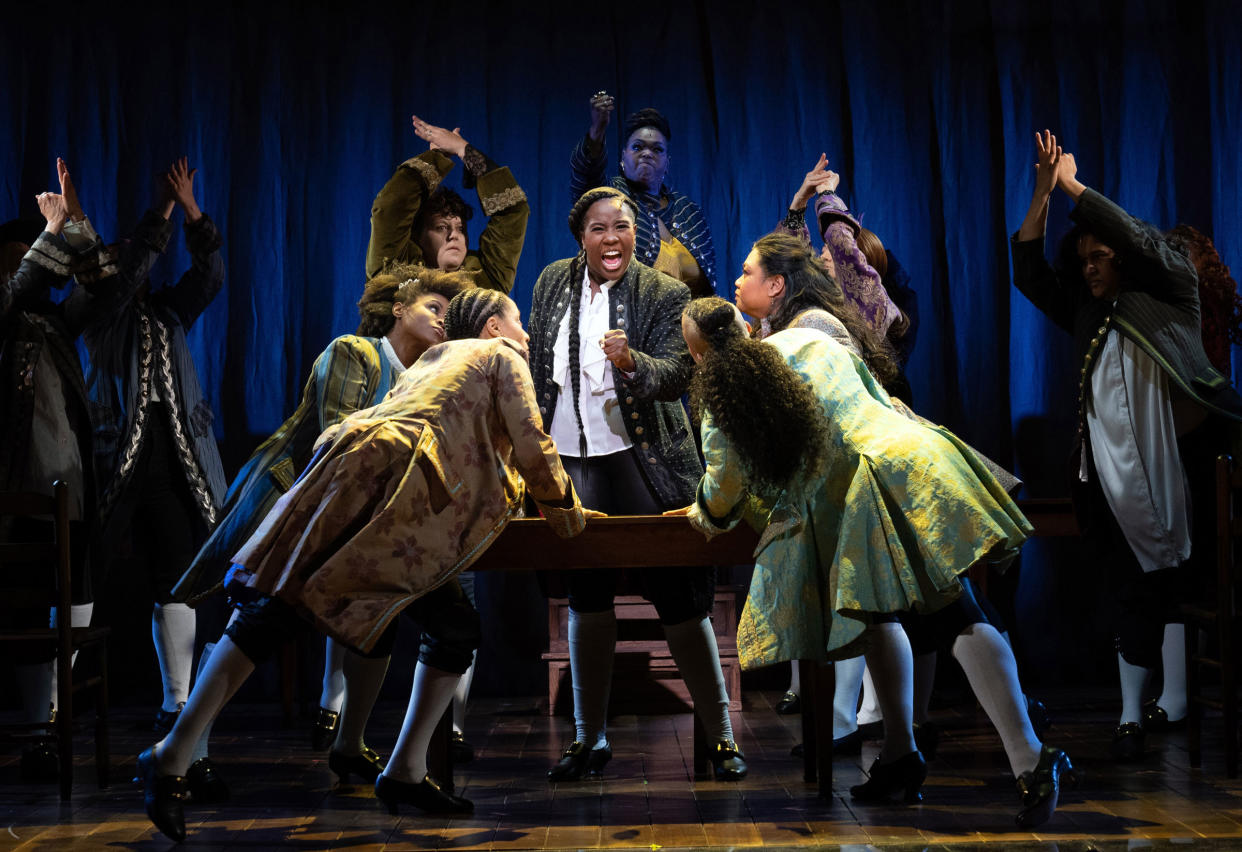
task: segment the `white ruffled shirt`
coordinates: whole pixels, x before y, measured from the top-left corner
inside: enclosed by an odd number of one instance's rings
[[[588,457],[607,455],[629,449],[632,444],[625,427],[614,384],[612,364],[606,357],[600,344],[609,327],[609,291],[615,282],[604,282],[598,295],[593,299],[589,279],[584,271],[581,295],[579,322],[580,406]],[[580,455],[578,422],[574,412],[569,352],[569,320],[571,312],[567,310],[560,323],[553,349],[552,376],[559,386],[560,392],[550,431],[561,455],[576,457]]]

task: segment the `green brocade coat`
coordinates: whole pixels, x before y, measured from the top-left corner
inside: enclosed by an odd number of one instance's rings
[[[948,430],[915,422],[895,411],[862,362],[821,331],[788,328],[765,339],[814,390],[829,424],[826,450],[819,459],[806,459],[799,476],[771,502],[772,512],[764,518],[750,590],[738,630],[739,657],[744,670],[792,659],[830,660],[854,657],[861,649],[855,645],[873,615],[911,610],[935,611],[961,594],[957,577],[978,560],[1013,555],[1034,529],[973,452]],[[689,516],[692,523],[710,537],[735,525],[748,508],[745,465],[737,451],[706,413],[701,426],[707,468]]]

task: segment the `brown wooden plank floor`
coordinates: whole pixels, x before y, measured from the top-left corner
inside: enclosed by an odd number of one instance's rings
[[[988,844],[995,849],[1242,849],[1242,783],[1223,779],[1223,760],[1217,751],[1219,719],[1208,719],[1204,770],[1190,770],[1182,733],[1150,741],[1153,753],[1137,767],[1123,768],[1107,760],[1103,743],[1112,723],[1112,703],[1069,692],[1046,696],[1055,721],[1047,740],[1067,749],[1085,776],[1078,790],[1066,793],[1056,816],[1036,833],[1019,831],[1012,821],[1018,803],[998,739],[981,713],[935,713],[946,729],[939,756],[930,766],[923,806],[861,807],[849,801],[848,786],[859,782],[878,745],[868,744],[862,757],[836,759],[833,802],[819,802],[787,751],[798,738],[795,717],[778,717],[771,709],[775,694],[748,692],[743,713],[735,714],[736,735],[750,762],[751,776],[737,784],[690,781],[692,732],[690,715],[619,717],[610,724],[615,757],[603,782],[550,785],[543,774],[569,738],[569,723],[545,716],[535,700],[473,702],[466,732],[477,748],[476,761],[458,769],[457,785],[477,806],[471,819],[427,819],[408,809],[394,818],[377,804],[368,786],[338,787],[323,755],[310,752],[302,730],[279,730],[275,706],[231,707],[217,725],[214,758],[231,784],[235,801],[218,807],[188,807],[189,849],[561,849],[804,848],[962,849]],[[54,787],[19,784],[17,754],[0,755],[0,850],[168,848],[144,817],[139,788],[131,782],[135,754],[153,738],[136,728],[150,713],[117,713],[113,727],[113,787],[96,790],[89,743],[81,738],[73,802],[61,806]],[[381,751],[391,744],[404,707],[385,703],[377,709],[371,740]]]

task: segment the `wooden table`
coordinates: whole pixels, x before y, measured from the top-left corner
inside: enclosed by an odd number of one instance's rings
[[[580,568],[607,568],[752,564],[758,534],[743,524],[708,541],[684,517],[646,516],[617,516],[589,519],[583,533],[567,540],[557,537],[542,518],[513,520],[470,568],[476,571],[570,570]],[[818,784],[819,795],[829,800],[832,795],[832,703],[836,677],[832,665],[803,660],[798,662],[803,685],[802,720],[804,743],[804,780]],[[1079,532],[1068,498],[1045,498],[1017,501],[1034,526],[1036,536],[1070,536]],[[448,747],[452,714],[445,712],[429,752],[430,773],[451,790],[453,785]],[[696,713],[694,770],[696,777],[709,776],[706,741]]]

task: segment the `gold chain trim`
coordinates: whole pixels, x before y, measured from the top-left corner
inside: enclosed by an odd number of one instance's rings
[[[441,176],[437,169],[419,158],[412,158],[404,164],[411,167],[420,174],[427,186],[429,192],[435,189],[441,181]]]

